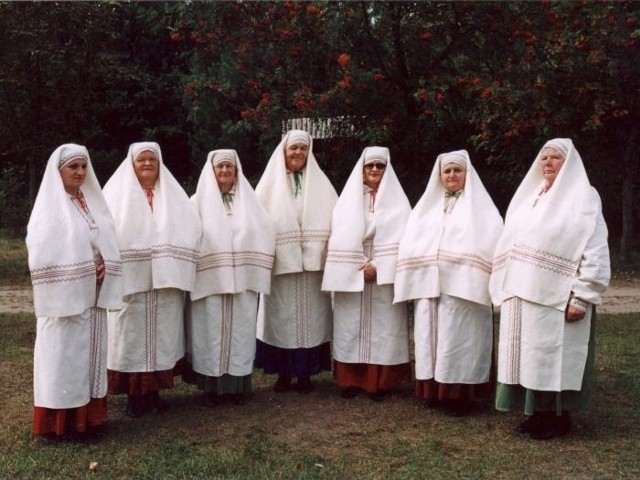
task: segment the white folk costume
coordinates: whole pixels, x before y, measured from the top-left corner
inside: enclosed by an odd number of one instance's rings
[[[537,411],[553,411],[559,415],[563,411],[574,410],[589,411],[593,372],[593,306],[601,303],[601,295],[606,290],[610,277],[610,267],[606,225],[602,214],[600,198],[589,182],[582,160],[570,139],[554,139],[545,144],[513,197],[507,212],[504,231],[498,244],[490,286],[493,302],[501,307],[496,405],[500,411],[524,406],[525,414],[530,415]],[[566,159],[550,188],[545,186],[540,164],[542,150],[550,147],[561,153]],[[564,314],[569,304],[587,313],[583,319],[567,323]]]
[[[191,302],[190,314],[187,319],[188,353],[187,359],[196,375],[192,380],[207,394],[222,394],[243,395],[249,392],[256,346],[256,330],[258,293],[269,294],[275,249],[275,229],[271,218],[261,205],[253,189],[244,175],[236,150],[217,150],[209,153],[192,201],[202,222],[203,236],[197,266],[195,286],[190,296]],[[229,162],[236,166],[236,178],[232,189],[226,193],[221,193],[212,167],[221,162]]]
[[[109,311],[109,390],[111,394],[126,393],[136,396],[156,394],[162,388],[172,388],[175,364],[185,355],[185,343],[183,313],[185,291],[193,290],[201,231],[200,222],[194,208],[185,192],[163,163],[159,146],[151,141],[131,144],[127,156],[104,187],[104,194],[113,215],[123,263],[124,307],[118,311]],[[133,162],[138,155],[146,151],[152,152],[158,158],[159,176],[153,189],[144,190],[136,176]]]
[[[503,227],[502,218],[476,172],[466,151],[461,150],[439,155],[435,163],[425,192],[410,215],[405,234],[400,244],[396,285],[396,301],[415,300],[414,327],[416,374],[416,394],[434,404],[438,401],[463,402],[488,396],[493,344],[493,326],[491,302],[488,285],[495,248]],[[441,178],[442,169],[452,163],[466,169],[466,177],[463,189],[448,194]]]
[[[261,203],[274,219],[276,228],[276,253],[270,295],[262,295],[258,320],[258,350],[255,364],[269,373],[276,373],[290,377],[306,377],[330,368],[330,347],[332,318],[331,295],[321,292],[322,273],[326,256],[326,247],[330,232],[331,216],[337,195],[329,180],[321,170],[313,154],[311,137],[305,131],[293,130],[287,133],[273,153],[262,177],[256,188],[256,193]],[[298,172],[288,172],[285,163],[285,146],[297,143],[308,144],[308,155],[305,168]]]
[[[411,369],[409,353],[408,313],[406,302],[393,304],[395,272],[398,248],[411,207],[391,164],[389,150],[383,147],[366,147],[346,183],[334,209],[322,290],[334,292],[333,356],[336,380],[341,389],[360,388],[371,394],[387,390],[411,381]],[[363,184],[363,166],[372,163],[387,165],[378,187],[374,190]],[[367,261],[376,268],[376,282],[365,282],[362,267]]]
[[[72,423],[78,432],[85,432],[88,427],[101,425],[107,417],[107,371],[106,367],[107,343],[106,308],[119,308],[122,303],[121,265],[113,220],[106,204],[85,147],[72,144],[65,144],[56,149],[49,159],[27,228],[27,243],[29,266],[33,285],[35,310],[37,318],[37,332],[34,355],[34,416],[33,433],[37,435],[49,433],[65,434],[65,422]],[[65,191],[59,169],[79,157],[87,162],[86,177],[77,195],[73,196]],[[96,266],[99,262],[105,265],[105,277],[100,287],[96,281]]]

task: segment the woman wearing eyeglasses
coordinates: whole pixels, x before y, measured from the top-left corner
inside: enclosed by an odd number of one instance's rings
[[[384,147],[366,147],[348,180],[334,210],[322,290],[334,292],[334,335],[333,342],[334,376],[344,398],[352,398],[364,390],[373,400],[381,401],[395,388],[411,381],[411,369],[409,355],[408,318],[406,302],[393,304],[394,282],[398,244],[410,211],[410,204],[391,165],[389,150]]]

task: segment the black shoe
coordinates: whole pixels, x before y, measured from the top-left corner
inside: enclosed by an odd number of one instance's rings
[[[380,390],[380,391],[368,394],[372,401],[380,402],[383,401],[388,398],[391,394],[389,391],[385,390]]]
[[[297,382],[292,386],[297,392],[306,394],[310,393],[314,390],[314,386],[310,378],[311,377],[298,377]]]
[[[535,429],[530,432],[530,438],[537,440],[548,440],[568,434],[571,429],[571,421],[569,412],[563,411],[560,417],[553,412],[544,412],[538,425]]]
[[[440,407],[440,400],[437,398],[432,398],[434,399],[429,399],[425,400],[424,405],[425,408],[430,409],[435,409],[439,407]]]
[[[155,391],[156,392],[151,392],[145,395],[145,402],[147,411],[152,411],[154,410],[159,413],[162,413],[168,410],[168,403],[160,397],[159,392]]]
[[[144,396],[140,395],[128,395],[127,400],[127,404],[125,410],[125,414],[132,418],[136,418],[140,417],[146,413],[145,402]]]
[[[291,377],[280,375],[279,376],[276,382],[274,383],[273,388],[275,392],[280,393],[288,392],[291,388]]]
[[[223,403],[222,399],[218,396],[216,392],[208,392],[210,393],[205,393],[203,396],[203,404],[208,407],[213,408]]]
[[[356,387],[347,387],[347,388],[341,391],[341,396],[346,399],[350,399],[355,397],[359,394],[359,389]]]
[[[538,429],[538,424],[540,420],[541,416],[540,416],[539,412],[534,412],[534,414],[527,417],[525,421],[521,422],[516,428],[517,433],[529,433]]]
[[[470,410],[470,406],[468,402],[461,400],[442,400],[441,403],[442,409],[444,412],[446,414],[453,417],[461,417],[467,414]]]

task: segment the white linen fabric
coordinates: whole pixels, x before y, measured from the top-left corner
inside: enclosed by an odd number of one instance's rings
[[[195,282],[196,265],[201,234],[201,225],[194,208],[185,192],[163,163],[159,145],[153,142],[141,142],[130,145],[127,156],[104,187],[104,194],[115,221],[117,236],[122,258],[123,268],[124,294],[128,295],[163,288],[176,288],[187,291],[192,290]],[[149,205],[146,194],[135,174],[133,162],[137,154],[145,150],[150,150],[156,154],[159,164],[159,176],[154,189],[153,212]]]
[[[462,150],[439,155],[435,163],[425,192],[410,214],[405,232],[399,245],[397,271],[395,281],[395,302],[412,299],[435,298],[445,294],[489,306],[491,302],[488,286],[496,244],[503,228],[502,218],[476,172],[466,151]],[[441,162],[450,153],[466,158],[466,177],[464,189],[452,208],[445,212],[445,188],[441,179]]]
[[[66,144],[57,148],[49,158],[38,194],[28,223],[26,242],[28,250],[28,260],[33,286],[36,317],[62,317],[80,315],[90,307],[117,308],[122,304],[122,268],[113,219],[103,196],[86,148],[76,144]],[[81,157],[87,160],[87,170],[85,180],[80,189],[89,212],[85,211],[76,199],[70,196],[65,190],[59,171],[60,164],[74,157]],[[96,261],[101,258],[105,266],[105,277],[100,288],[96,289]]]
[[[276,229],[276,255],[273,270],[273,275],[323,270],[326,256],[326,244],[330,234],[331,216],[337,197],[335,190],[326,176],[321,170],[313,154],[313,142],[308,133],[298,130],[288,131],[273,153],[256,188],[256,193],[261,203],[275,221]],[[303,170],[303,181],[302,190],[297,197],[293,196],[287,177],[285,162],[285,146],[292,136],[308,139],[309,148],[306,166]]]
[[[239,292],[241,293],[211,295],[191,303],[190,313],[187,317],[188,347],[187,361],[192,365],[194,371],[207,376],[219,377],[226,374],[237,376],[246,376],[252,373],[256,349],[256,316],[258,304],[258,294],[252,291]]]
[[[608,287],[608,273],[597,279],[576,280],[583,275],[579,272],[587,243],[593,235],[602,216],[599,195],[590,184],[580,156],[570,139],[556,139],[555,143],[561,144],[567,153],[564,163],[551,188],[540,197],[539,193],[544,183],[540,163],[540,152],[514,195],[507,212],[504,231],[498,243],[490,285],[491,295],[494,303],[499,306],[504,300],[515,296],[527,301],[564,311],[572,291],[577,288],[576,296],[593,304],[601,304],[601,293]],[[609,269],[608,248],[595,263]]]
[[[107,394],[107,329],[106,310],[101,308],[88,308],[82,314],[65,317],[42,317],[37,319],[37,332],[34,353],[34,406],[55,409],[77,408],[88,404],[91,398],[104,398]]]
[[[195,286],[190,296],[193,301],[215,294],[230,294],[251,291],[268,294],[270,290],[271,274],[275,252],[275,229],[272,219],[259,202],[255,193],[242,171],[240,161],[235,150],[217,150],[209,153],[192,200],[202,224],[203,234],[197,265]],[[218,157],[232,158],[235,163],[237,172],[230,212],[225,207],[214,173],[212,165]]]
[[[361,268],[365,261],[373,261],[377,272],[376,277],[376,285],[388,285],[394,283],[398,248],[411,207],[392,166],[388,148],[383,147],[367,147],[363,151],[344,187],[333,211],[327,258],[322,287],[323,291],[362,292],[365,284]],[[365,158],[385,159],[386,167],[373,201],[374,211],[370,213],[371,193],[363,186],[363,169]],[[367,231],[371,231],[373,248],[372,259],[364,255],[364,243]]]
[[[173,288],[162,288],[126,296],[124,306],[121,310],[108,312],[108,370],[130,373],[164,371],[172,369],[185,354],[186,344],[183,316],[185,300],[185,294],[182,290]]]
[[[419,299],[415,301],[414,315],[415,367],[415,376],[417,380],[434,380],[441,383],[452,384],[480,384],[489,381],[493,340],[493,313],[491,307],[442,293],[438,298]]]

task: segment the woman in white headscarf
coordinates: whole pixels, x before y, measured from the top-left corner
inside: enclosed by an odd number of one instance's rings
[[[122,302],[121,266],[113,220],[106,204],[85,147],[73,144],[65,144],[56,149],[49,159],[28,225],[26,241],[33,288],[37,328],[34,356],[34,410],[33,435],[52,434],[56,436],[90,432],[102,426],[107,417],[107,373],[106,366],[107,332],[106,308],[119,308]]]
[[[158,144],[151,142],[132,143],[127,156],[104,187],[104,195],[113,215],[123,264],[124,306],[121,311],[109,311],[109,352],[108,356],[109,394],[128,394],[126,412],[129,416],[138,417],[151,410],[163,411],[167,405],[160,399],[159,390],[174,386],[174,375],[181,373],[174,369],[185,353],[184,316],[185,291],[193,290],[201,229],[200,221],[186,193],[164,165]]]
[[[488,286],[494,250],[503,227],[502,218],[476,172],[466,151],[462,150],[438,155],[425,192],[411,213],[400,248],[396,281],[396,301],[415,299],[414,324],[416,375],[416,396],[425,399],[427,408],[442,407],[447,413],[458,416],[467,413],[475,400],[485,400],[491,395],[490,376],[493,348],[493,323],[491,302]]]
[[[312,139],[307,132],[299,130],[288,131],[273,153],[256,188],[256,193],[261,203],[274,219],[276,228],[276,254],[272,275],[271,294],[262,296],[258,319],[256,365],[267,373],[278,373],[278,378],[274,386],[275,392],[286,392],[292,388],[304,394],[313,391],[311,376],[331,368],[330,342],[332,321],[331,296],[321,291],[322,276],[326,255],[326,247],[330,232],[331,216],[337,195],[329,180],[321,170],[313,154]],[[297,377],[296,383],[292,384],[292,377]]]
[[[243,173],[236,150],[216,150],[209,153],[192,200],[202,223],[203,235],[198,262],[195,287],[191,294],[191,313],[187,316],[188,360],[194,375],[187,379],[198,386],[205,393],[205,404],[212,406],[229,399],[242,404],[251,389],[251,378],[256,346],[256,322],[259,293],[269,294],[275,249],[275,230],[271,218],[260,204],[254,191]]]
[[[504,231],[498,244],[490,286],[493,302],[501,307],[496,408],[502,412],[522,407],[528,418],[517,427],[517,432],[526,433],[536,439],[548,439],[567,434],[571,428],[570,411],[589,412],[593,387],[595,305],[600,304],[610,278],[610,266],[606,224],[603,217],[599,195],[590,184],[580,156],[570,139],[557,138],[547,142],[536,157],[529,171],[514,195],[507,212]]]
[[[406,302],[393,305],[394,283],[398,247],[411,207],[392,167],[388,148],[375,146],[365,148],[346,183],[334,209],[322,290],[334,292],[334,331],[333,342],[334,376],[344,398],[353,398],[361,389],[377,401],[383,400],[395,387],[411,382],[411,367],[409,353],[408,313]]]

